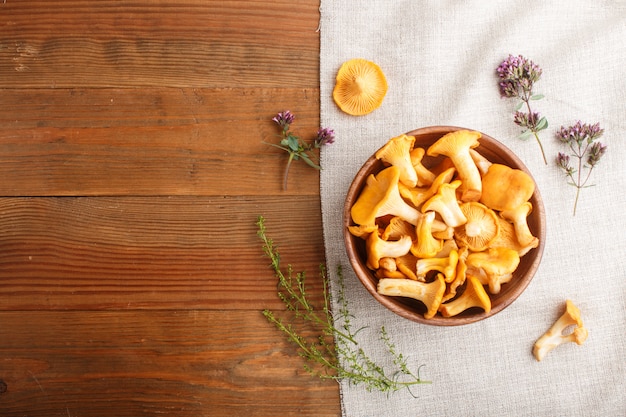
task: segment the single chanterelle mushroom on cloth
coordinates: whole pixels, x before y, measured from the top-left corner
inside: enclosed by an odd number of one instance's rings
[[[368,114],[380,106],[386,94],[388,87],[384,74],[378,65],[370,61],[363,59],[352,59],[342,64],[336,76],[336,83],[333,92],[333,98],[335,102],[341,110],[348,114],[358,116]]]
[[[544,335],[539,338],[534,345],[533,350],[533,354],[537,361],[541,361],[551,350],[560,345],[567,342],[574,342],[581,346],[588,337],[588,331],[584,326],[581,318],[580,311],[571,300],[566,300],[566,310]],[[568,330],[572,331],[568,334],[566,334]]]
[[[465,130],[458,130],[449,133],[443,136],[430,146],[427,150],[427,155],[432,156],[437,156],[441,155],[449,157],[457,171],[462,183],[460,190],[461,194],[460,200],[464,202],[477,201],[481,198],[482,192],[482,182],[480,173],[470,153],[470,150],[479,146],[479,140],[482,136],[481,132]]]

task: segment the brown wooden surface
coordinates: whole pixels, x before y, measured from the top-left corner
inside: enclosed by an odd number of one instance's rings
[[[283,261],[308,272],[313,294],[321,293],[316,271],[323,258],[318,172],[303,165],[293,165],[288,191],[280,189],[286,157],[262,141],[275,141],[276,127],[271,121],[276,112],[289,109],[296,114],[295,130],[312,136],[319,125],[319,2],[307,0],[219,1],[215,0],[57,1],[0,0],[0,366],[0,416],[340,416],[337,384],[307,376],[294,347],[260,315],[263,308],[280,309],[275,282],[256,235],[256,216],[264,215],[269,233],[281,250]]]

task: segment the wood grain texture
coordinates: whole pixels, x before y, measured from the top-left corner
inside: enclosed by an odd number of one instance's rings
[[[317,303],[322,299],[318,267],[324,261],[318,172],[298,163],[291,168],[288,191],[281,188],[287,156],[263,142],[277,141],[274,113],[289,109],[297,115],[294,130],[310,139],[319,126],[319,2],[310,0],[230,1],[207,0],[61,1],[8,0],[0,3],[0,306],[0,416],[278,416],[340,416],[338,384],[309,377],[295,349],[261,314],[262,309],[282,310],[276,294],[276,281],[261,250],[255,223],[259,214],[265,216],[268,233],[280,248],[283,263],[308,272],[309,292]]]
[[[59,312],[0,312],[0,333],[11,336],[0,344],[0,376],[7,390],[0,394],[0,416],[38,415],[53,416],[96,416],[109,415],[134,417],[150,415],[201,416],[333,416],[336,408],[336,386],[309,377],[301,367],[301,362],[292,345],[279,338],[268,338],[274,330],[257,311],[200,311],[196,310],[136,311],[108,312],[81,311]]]
[[[319,265],[324,262],[319,197],[300,198],[297,206],[286,197],[191,197],[8,198],[0,200],[0,310],[171,308],[256,309],[280,307],[276,292],[276,280],[262,251],[255,224],[259,215],[265,216],[268,233],[279,247],[284,265],[291,264],[298,270],[308,271],[313,296],[321,287],[318,277]],[[297,216],[289,210],[298,207]]]
[[[9,129],[0,129],[0,189],[0,195],[19,196],[153,195],[252,195],[282,192],[282,177],[286,164],[285,153],[267,144],[277,142],[278,128],[270,119],[278,112],[289,108],[298,116],[293,128],[306,140],[313,140],[319,124],[319,91],[315,89],[164,89],[150,88],[137,90],[117,89],[7,90],[0,93],[7,112],[0,113],[0,123]],[[314,195],[318,193],[319,181],[315,175],[305,175],[310,168],[302,164],[294,164],[289,175],[292,180],[287,192]]]
[[[317,88],[319,77],[319,37],[317,33],[318,19],[312,18],[319,15],[317,2],[280,0],[264,1],[245,0],[235,1],[196,0],[190,1],[165,0],[151,1],[78,1],[8,1],[0,5],[2,16],[2,34],[0,41],[0,74],[0,87],[15,88],[18,81],[21,87],[49,88],[166,86],[171,87],[268,87]]]

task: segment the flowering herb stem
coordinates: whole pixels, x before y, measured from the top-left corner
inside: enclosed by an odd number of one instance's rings
[[[545,164],[547,164],[546,154],[545,153],[543,145],[540,139],[538,134],[539,130],[544,129],[547,127],[547,119],[543,118],[545,122],[545,126],[541,126],[540,128],[537,126],[533,126],[529,128],[529,130],[533,135],[540,149],[541,154]],[[526,105],[528,112],[527,114],[532,114],[532,111],[530,106],[529,99],[525,99],[524,101]]]
[[[514,114],[514,123],[523,128],[520,138],[526,139],[533,135],[538,143],[544,162],[547,166],[547,161],[544,149],[538,133],[548,127],[548,120],[537,112],[532,110],[530,102],[543,98],[543,95],[533,93],[534,84],[541,78],[542,71],[540,67],[531,61],[520,55],[516,56],[510,55],[497,67],[496,72],[499,78],[499,87],[501,96],[508,98],[516,98],[520,101]],[[525,104],[526,112],[519,111]]]
[[[323,379],[346,380],[356,385],[363,384],[368,391],[377,390],[388,393],[404,389],[410,390],[411,386],[431,383],[420,379],[420,366],[415,373],[409,369],[405,356],[398,352],[384,327],[381,328],[380,338],[392,360],[394,371],[389,373],[366,354],[363,348],[359,346],[356,335],[363,329],[353,330],[351,323],[351,316],[345,296],[345,287],[341,267],[337,270],[339,287],[338,294],[339,310],[336,318],[332,313],[329,280],[324,264],[320,266],[320,273],[323,283],[323,303],[321,310],[314,307],[308,298],[304,272],[295,274],[290,264],[283,273],[280,262],[280,254],[267,234],[263,217],[259,217],[257,223],[259,236],[263,243],[263,250],[278,281],[278,296],[285,306],[287,311],[296,320],[292,323],[287,323],[285,318],[278,317],[274,312],[266,309],[262,313],[270,323],[287,336],[288,340],[297,346],[299,355],[305,360],[304,369],[312,375]],[[319,334],[308,336],[299,330],[308,324],[313,326]]]
[[[556,133],[557,139],[568,146],[571,153],[570,155],[559,152],[556,159],[556,165],[565,172],[569,184],[577,188],[573,208],[573,214],[575,217],[581,189],[592,185],[587,185],[593,170],[607,150],[607,146],[597,141],[602,136],[604,132],[598,123],[592,125],[579,121],[569,127],[565,127],[561,126],[560,130]],[[575,167],[570,164],[570,156],[577,159]]]
[[[281,138],[279,144],[269,143],[269,145],[287,152],[289,156],[283,177],[283,189],[287,190],[289,171],[293,161],[301,159],[308,165],[315,169],[321,169],[318,157],[312,153],[312,151],[334,142],[334,133],[333,129],[323,128],[318,129],[317,135],[312,143],[308,143],[292,133],[290,129],[295,118],[294,114],[288,110],[278,113],[272,120],[280,126],[281,130],[280,136]]]

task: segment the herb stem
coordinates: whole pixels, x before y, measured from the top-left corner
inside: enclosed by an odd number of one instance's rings
[[[544,149],[541,141],[538,135],[538,131],[535,127],[531,127],[531,130],[533,134],[540,149],[544,163],[544,164],[548,164]],[[525,92],[523,99],[526,105],[527,110],[529,115],[533,113],[532,112],[529,101],[530,101],[530,92],[527,93]]]
[[[295,318],[315,325],[321,334],[308,337],[298,333],[296,325],[286,323],[269,310],[264,310],[263,314],[277,329],[286,334],[288,340],[295,344],[299,350],[299,355],[306,360],[304,367],[309,373],[324,379],[345,380],[355,384],[363,384],[369,392],[374,389],[384,392],[394,392],[404,388],[408,390],[414,385],[431,383],[421,379],[419,373],[421,366],[416,374],[410,371],[403,355],[397,352],[383,326],[380,337],[392,359],[393,364],[397,369],[392,373],[388,374],[383,367],[367,356],[356,340],[356,335],[363,329],[353,330],[350,321],[350,314],[345,296],[345,288],[340,266],[337,271],[339,286],[338,295],[339,315],[335,320],[331,310],[330,281],[324,266],[319,266],[323,285],[323,305],[319,314],[307,297],[304,271],[294,275],[290,264],[283,273],[280,264],[280,254],[266,233],[264,218],[260,216],[257,222],[258,229],[257,234],[262,240],[264,253],[270,260],[270,265],[278,279],[278,295],[285,305],[287,312],[291,312]],[[407,380],[400,380],[403,375]]]
[[[578,121],[574,125],[567,127],[562,126],[556,135],[561,142],[567,144],[571,152],[571,156],[576,158],[577,160],[574,166],[570,165],[570,155],[559,152],[557,156],[557,164],[559,168],[563,169],[570,184],[577,187],[573,209],[573,215],[575,217],[581,189],[586,187],[592,172],[606,151],[607,147],[596,140],[602,136],[604,132],[598,123],[592,125]],[[585,168],[587,170],[586,174],[582,172]]]
[[[294,158],[294,153],[290,152],[289,151],[289,156],[287,164],[285,169],[283,181],[283,190],[287,190],[289,169]]]

